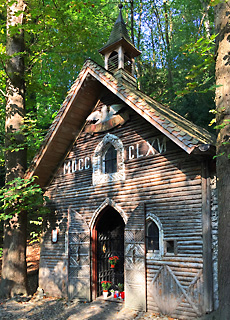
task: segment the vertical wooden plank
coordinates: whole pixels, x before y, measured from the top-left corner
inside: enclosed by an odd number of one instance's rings
[[[97,230],[94,228],[92,231],[92,297],[94,301],[97,297]]]
[[[81,300],[91,301],[90,274],[90,230],[87,224],[80,214],[72,209],[69,209],[69,229],[68,233],[69,245],[69,255],[68,278],[68,299],[78,298]]]
[[[204,312],[211,312],[213,309],[213,279],[212,256],[212,246],[211,223],[211,218],[210,197],[211,199],[210,190],[210,180],[208,166],[207,162],[203,162],[202,167],[202,219],[203,231],[202,229],[203,235],[203,266],[204,288]]]
[[[127,224],[125,228],[125,239],[124,243],[125,249],[125,292],[126,298],[125,303],[126,307],[133,308],[133,309],[146,311],[146,272],[145,249],[145,212],[144,203],[140,203],[135,209],[132,213],[128,220]]]

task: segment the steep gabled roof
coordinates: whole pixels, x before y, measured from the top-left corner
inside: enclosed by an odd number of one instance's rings
[[[34,175],[39,176],[39,182],[41,186],[46,186],[58,166],[65,156],[75,140],[80,133],[84,125],[86,117],[91,113],[93,107],[98,99],[101,90],[105,87],[118,97],[166,136],[189,154],[201,145],[215,145],[215,137],[204,129],[192,123],[168,108],[157,102],[135,88],[129,81],[124,78],[118,80],[115,76],[91,60],[87,60],[84,65],[78,77],[72,86],[46,136],[43,144],[40,150],[34,158],[30,167],[27,172],[27,177]]]

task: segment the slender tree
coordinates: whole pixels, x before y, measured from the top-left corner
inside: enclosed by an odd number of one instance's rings
[[[169,95],[171,100],[172,99],[174,98],[173,91],[173,82],[172,67],[171,48],[171,39],[170,20],[170,12],[169,5],[168,1],[164,0],[163,3],[164,12],[164,16],[165,22],[164,21],[165,27],[165,33],[166,53],[167,69],[168,87],[170,95]]]
[[[6,92],[7,92],[6,112],[5,127],[5,143],[6,149],[5,156],[6,182],[11,181],[18,177],[23,177],[26,167],[26,150],[24,146],[24,142],[23,135],[19,132],[22,125],[25,114],[25,96],[24,73],[24,33],[22,28],[23,22],[23,16],[26,6],[24,0],[18,0],[14,2],[10,1],[7,2],[7,39],[6,52],[8,59],[6,64],[7,84]],[[2,276],[0,288],[0,296],[9,297],[18,294],[27,294],[26,275],[26,212],[18,212],[10,218],[6,220],[4,227],[4,240],[3,255]],[[7,215],[12,215],[10,206],[7,210]]]
[[[230,267],[229,256],[230,246],[229,242],[230,236],[230,207],[229,203],[230,187],[230,39],[230,1],[222,1],[216,6],[215,19],[216,32],[218,35],[217,41],[216,64],[216,85],[218,86],[216,90],[216,104],[218,136],[217,139],[217,165],[218,187],[219,219],[219,294],[219,309],[220,313],[218,319],[230,319],[230,302],[229,298],[230,294]]]

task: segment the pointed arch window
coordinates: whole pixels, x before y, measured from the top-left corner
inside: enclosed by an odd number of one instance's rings
[[[164,249],[163,232],[163,228],[159,218],[155,215],[151,213],[149,213],[146,218],[146,246],[147,258],[161,259],[164,254]]]
[[[155,222],[151,220],[150,220],[148,221],[147,222],[147,228],[146,242],[147,252],[159,252],[159,229]]]
[[[117,172],[117,151],[112,144],[111,144],[106,152],[103,160],[104,164],[104,173],[113,173]]]
[[[93,185],[101,184],[114,181],[125,180],[125,174],[124,153],[124,149],[122,141],[116,136],[108,133],[104,137],[97,147],[96,147],[92,161],[93,167]]]

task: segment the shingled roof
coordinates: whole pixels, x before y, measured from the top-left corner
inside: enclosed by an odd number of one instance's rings
[[[114,25],[108,40],[106,44],[98,51],[103,54],[105,53],[107,48],[109,47],[113,47],[119,43],[122,43],[124,47],[128,46],[131,51],[130,50],[128,51],[133,52],[133,56],[138,56],[140,53],[140,51],[136,49],[131,40],[128,33],[125,22],[124,21],[122,16],[121,7],[120,10],[118,17]]]
[[[95,104],[102,89],[105,87],[112,92],[131,108],[189,154],[202,145],[215,145],[215,137],[206,130],[196,125],[179,115],[175,112],[152,99],[137,89],[127,80],[123,77],[117,78],[98,64],[91,60],[87,60],[84,65],[78,77],[72,86],[46,136],[42,147],[34,158],[30,167],[27,172],[27,177],[34,175],[40,176],[39,183],[43,186],[47,185],[51,177],[54,173],[58,165],[61,163],[75,140],[80,133],[84,125],[86,117],[91,113],[92,109]]]
[[[107,46],[106,47],[119,40],[122,38],[124,38],[124,39],[132,44],[132,43],[127,30],[123,19],[121,9],[118,16],[118,17],[111,32],[110,36],[105,46]]]

